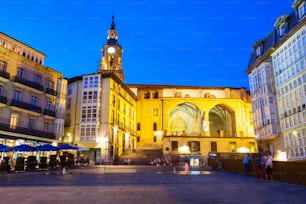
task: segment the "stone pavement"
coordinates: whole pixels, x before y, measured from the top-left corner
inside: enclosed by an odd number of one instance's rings
[[[184,174],[184,172],[173,174],[170,168],[150,166],[92,166],[94,167],[83,168],[67,169],[65,174],[60,170],[14,173],[9,174],[5,173],[0,173],[0,204],[13,204],[17,203],[24,204],[64,204],[68,203],[75,204],[88,204],[105,203],[115,204],[119,203],[126,204],[149,204],[153,203],[170,204],[197,203],[201,204],[206,203],[265,203],[269,204],[278,203],[289,203],[293,204],[306,203],[306,186],[302,186],[274,181],[258,181],[253,177],[221,172],[216,172],[202,171],[201,174]]]

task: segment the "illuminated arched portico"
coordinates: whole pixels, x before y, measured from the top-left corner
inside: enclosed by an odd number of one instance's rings
[[[232,110],[227,106],[223,104],[219,104],[215,106],[209,111],[209,122],[210,136],[215,137],[224,137],[224,136],[228,137],[232,137],[236,135],[235,120],[235,114],[233,110]]]
[[[191,103],[185,102],[177,105],[174,109],[170,111],[169,116],[169,121],[168,125],[170,133],[170,134],[175,135],[191,135],[195,136],[196,135],[200,136],[201,134],[201,110],[195,105]]]

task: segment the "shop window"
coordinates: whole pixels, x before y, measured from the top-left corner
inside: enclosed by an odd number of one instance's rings
[[[200,151],[200,142],[196,141],[193,141],[189,143],[191,153],[192,152],[196,152]]]
[[[178,151],[178,141],[171,141],[171,150],[174,151]]]
[[[210,144],[211,148],[211,152],[217,152],[217,142],[215,141],[211,141]]]

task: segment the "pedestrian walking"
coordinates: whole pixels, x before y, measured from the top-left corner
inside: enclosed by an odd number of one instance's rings
[[[254,164],[256,176],[257,179],[263,179],[264,181],[265,177],[265,161],[263,153],[263,149],[261,148],[259,148],[259,152],[255,154],[254,153],[253,161],[254,159]]]
[[[273,180],[273,171],[272,173],[273,165],[273,158],[270,152],[269,151],[266,153],[265,160],[265,171],[266,169],[265,179],[268,180],[268,179]]]
[[[244,170],[245,175],[248,175],[249,173],[250,158],[250,156],[247,152],[244,156],[243,160]]]

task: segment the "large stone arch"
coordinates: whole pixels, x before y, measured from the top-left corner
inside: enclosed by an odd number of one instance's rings
[[[169,133],[173,135],[189,135],[193,136],[197,135],[201,135],[201,110],[195,105],[191,103],[185,102],[177,105],[169,112],[168,129]]]
[[[228,106],[224,104],[218,104],[213,107],[209,112],[209,124],[210,136],[215,137],[225,136],[226,137],[234,137],[236,134],[236,124],[235,113],[233,109],[232,109]]]

